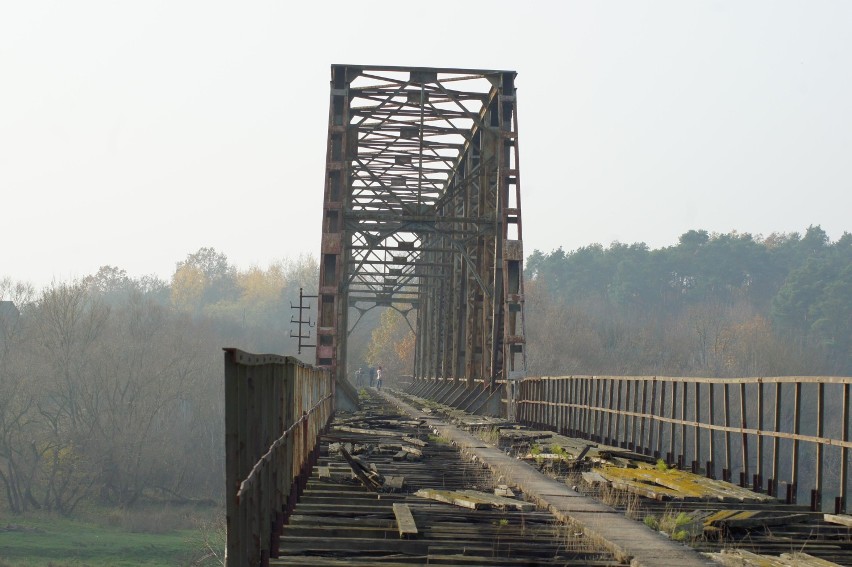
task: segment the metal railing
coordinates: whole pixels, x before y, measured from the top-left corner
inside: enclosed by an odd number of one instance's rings
[[[294,358],[271,355],[257,355],[230,348],[225,350],[225,392],[227,563],[228,567],[268,565],[270,557],[278,556],[278,539],[317,458],[319,436],[330,421],[334,408],[334,388],[330,373],[306,365]]]
[[[821,510],[826,488],[834,498],[834,513],[843,513],[847,510],[850,442],[850,377],[768,377],[728,378],[605,376],[528,377],[521,382],[518,397],[519,421],[552,429],[559,433],[632,450],[715,478],[722,457],[722,479],[730,482],[738,472],[738,484],[785,499],[788,504],[797,502],[800,485],[811,485],[810,502],[812,510]],[[786,484],[784,495],[778,493],[781,484]]]

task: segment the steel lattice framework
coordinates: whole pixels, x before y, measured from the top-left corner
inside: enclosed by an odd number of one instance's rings
[[[492,389],[500,380],[520,378],[526,366],[523,314],[523,258],[515,78],[513,71],[332,65],[320,276],[317,363],[343,378],[345,371],[347,337],[363,313],[377,306],[393,308],[403,313],[416,332],[415,377],[476,381]]]

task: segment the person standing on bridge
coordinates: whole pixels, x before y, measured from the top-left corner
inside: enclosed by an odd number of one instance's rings
[[[377,390],[381,390],[383,375],[383,369],[381,365],[380,365],[377,370],[376,375],[376,384]]]

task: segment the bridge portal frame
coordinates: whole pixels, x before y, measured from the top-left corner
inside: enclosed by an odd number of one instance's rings
[[[347,339],[364,313],[379,306],[398,310],[416,333],[414,376],[465,383],[469,388],[479,384],[492,390],[502,383],[512,384],[526,373],[524,320],[523,253],[515,71],[348,65],[332,65],[321,246],[316,363],[342,381],[346,373]]]

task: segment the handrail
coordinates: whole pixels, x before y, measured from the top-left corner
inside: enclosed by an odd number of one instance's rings
[[[521,381],[517,400],[518,415],[521,421],[597,442],[622,447],[700,472],[715,479],[720,459],[724,457],[720,476],[729,482],[739,472],[739,484],[796,503],[800,486],[811,483],[811,509],[821,511],[824,494],[834,495],[835,514],[847,511],[850,448],[850,400],[852,396],[852,377],[832,376],[788,376],[720,378],[695,377],[575,375],[528,377]],[[815,456],[802,468],[802,442]],[[839,466],[828,468],[831,478],[826,475],[827,465],[839,460]],[[779,495],[779,486],[786,483],[786,495]]]
[[[296,422],[291,425],[279,438],[274,441],[267,451],[255,464],[248,476],[240,483],[240,487],[237,493],[238,502],[244,494],[248,491],[256,480],[263,465],[270,462],[274,453],[283,445],[286,439],[293,431],[298,426],[302,424],[325,402],[331,399],[333,395],[328,395],[316,404]]]

